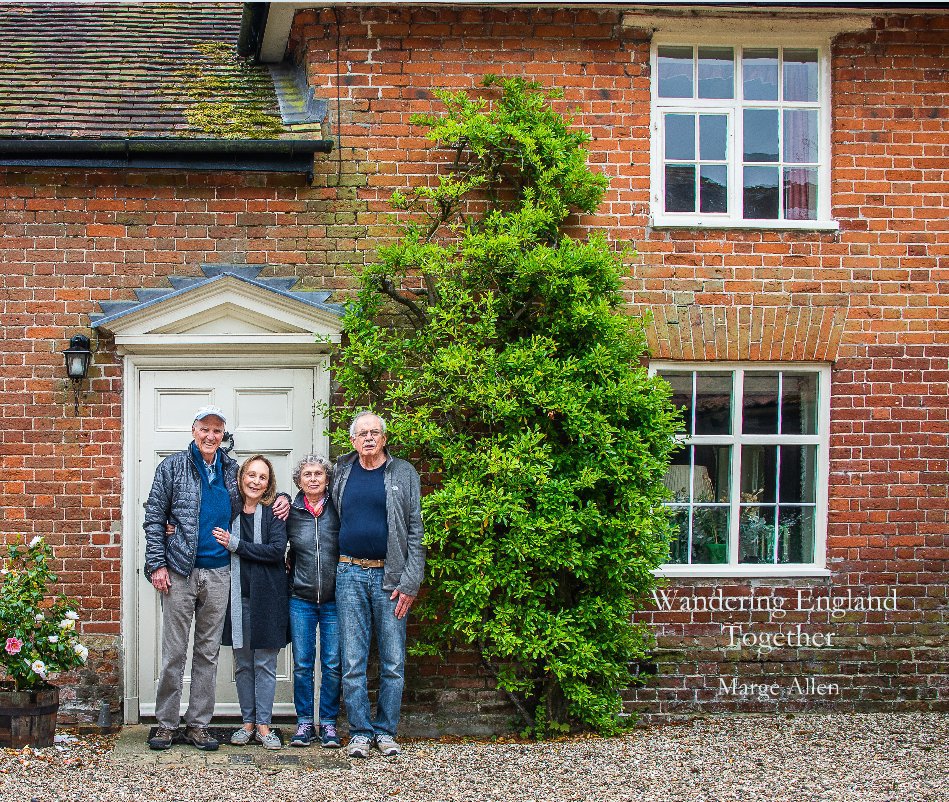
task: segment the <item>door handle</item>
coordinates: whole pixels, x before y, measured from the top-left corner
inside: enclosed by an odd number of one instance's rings
[[[235,439],[233,433],[225,432],[223,436],[221,449],[227,454],[228,454],[234,449],[235,445]]]

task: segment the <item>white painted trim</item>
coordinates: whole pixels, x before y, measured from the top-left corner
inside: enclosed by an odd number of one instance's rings
[[[826,561],[830,463],[829,459],[831,366],[825,363],[799,362],[678,362],[667,360],[652,360],[649,365],[649,374],[653,375],[660,370],[673,371],[733,371],[732,435],[685,437],[682,442],[712,445],[730,445],[734,447],[729,495],[730,508],[734,511],[740,488],[740,456],[735,457],[741,444],[808,444],[817,446],[814,513],[815,521],[814,562],[807,564],[666,564],[653,572],[658,577],[761,577],[830,576]],[[818,375],[818,430],[816,435],[740,435],[740,413],[744,385],[743,376],[747,373],[777,370],[788,371],[795,370],[813,372]],[[730,517],[729,555],[738,554],[739,518],[733,513]]]
[[[727,33],[706,31],[701,20],[680,31],[664,32],[653,37],[650,49],[651,100],[650,121],[650,224],[652,228],[829,231],[839,231],[839,223],[832,218],[832,115],[830,33],[816,34],[789,29],[781,35],[751,32],[741,29]],[[746,106],[739,91],[742,47],[814,48],[818,51],[819,95],[816,107],[818,114],[818,187],[817,216],[815,220],[747,219],[741,216],[742,111]],[[706,113],[727,114],[730,121],[727,148],[729,214],[675,213],[666,212],[664,206],[664,131],[662,120],[665,113],[701,114]],[[736,93],[732,99],[660,98],[658,92],[658,47],[668,45],[694,47],[713,45],[729,46],[735,49]],[[783,110],[790,108],[816,108],[814,103],[768,102],[763,104]],[[782,158],[774,165],[779,166],[784,163]]]

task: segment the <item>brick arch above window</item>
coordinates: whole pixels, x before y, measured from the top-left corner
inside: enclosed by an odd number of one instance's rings
[[[652,359],[695,361],[719,360],[726,361],[793,361],[834,362],[845,331],[848,309],[840,306],[714,306],[690,305],[686,306],[657,306],[652,308],[652,321],[645,331]]]

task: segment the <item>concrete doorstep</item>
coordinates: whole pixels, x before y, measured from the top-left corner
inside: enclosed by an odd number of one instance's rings
[[[139,724],[122,727],[109,759],[116,764],[176,766],[253,766],[267,770],[284,769],[307,771],[333,769],[348,769],[351,764],[343,749],[324,749],[317,743],[302,748],[285,745],[281,750],[267,750],[262,745],[231,746],[225,739],[218,750],[211,752],[200,750],[189,744],[176,742],[170,749],[161,751],[151,750],[146,742],[151,726]],[[229,733],[241,726],[238,724],[224,726],[216,725],[213,730]]]

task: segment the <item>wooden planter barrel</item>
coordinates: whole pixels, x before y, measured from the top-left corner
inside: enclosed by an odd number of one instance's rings
[[[0,691],[0,747],[8,747],[19,748],[24,746],[47,747],[53,744],[59,700],[59,692],[55,687],[31,691]]]

